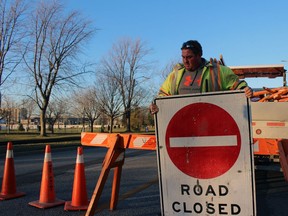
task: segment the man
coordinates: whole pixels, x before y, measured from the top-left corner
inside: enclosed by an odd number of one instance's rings
[[[202,57],[202,46],[198,41],[194,40],[190,40],[182,44],[181,48],[182,52],[182,58],[183,64],[177,64],[172,71],[168,76],[160,88],[158,95],[163,96],[197,93],[216,91],[234,90],[239,89],[244,89],[246,97],[250,98],[253,96],[253,92],[246,82],[239,80],[238,76],[234,74],[232,70],[229,68],[212,61],[208,61]],[[150,111],[153,115],[158,112],[158,107],[152,103],[150,107]]]

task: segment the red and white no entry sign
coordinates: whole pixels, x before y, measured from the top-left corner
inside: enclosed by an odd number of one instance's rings
[[[228,112],[216,105],[202,102],[188,105],[179,110],[171,119],[168,125],[165,138],[167,151],[171,160],[179,170],[192,177],[202,179],[208,179],[217,177],[227,172],[234,164],[236,162],[240,152],[241,146],[241,138],[239,129],[235,121]]]

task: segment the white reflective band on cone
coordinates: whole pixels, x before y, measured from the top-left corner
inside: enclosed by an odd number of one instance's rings
[[[83,155],[78,155],[76,161],[76,163],[84,163],[84,159]]]
[[[45,153],[44,161],[46,162],[50,162],[51,160],[51,153]]]
[[[13,152],[13,150],[7,150],[6,154],[6,158],[13,158],[14,157]]]

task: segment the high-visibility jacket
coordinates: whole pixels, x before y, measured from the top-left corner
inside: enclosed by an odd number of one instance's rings
[[[239,78],[231,69],[227,67],[214,62],[205,60],[205,64],[202,71],[200,84],[201,83],[200,90],[201,94],[203,92],[222,91],[229,90],[244,89],[248,84],[243,80],[239,80]],[[179,95],[178,91],[181,80],[185,71],[184,64],[177,64],[172,71],[168,76],[160,88],[158,95],[160,96]]]

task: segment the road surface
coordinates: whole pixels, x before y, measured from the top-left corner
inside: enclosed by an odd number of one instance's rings
[[[156,152],[152,151],[131,150],[127,149],[125,162],[123,168],[120,190],[119,201],[116,210],[110,212],[109,207],[111,191],[112,176],[113,171],[109,176],[97,207],[95,215],[140,216],[147,216],[160,215],[161,211],[160,206],[160,197],[159,190]],[[27,194],[23,197],[10,200],[0,201],[0,216],[18,216],[31,215],[36,216],[55,215],[59,216],[66,215],[76,216],[84,215],[86,211],[64,211],[64,205],[47,209],[39,209],[28,205],[28,203],[39,199],[40,185],[42,173],[45,146],[32,147],[26,148],[14,146],[14,159],[16,174],[17,190]],[[275,164],[266,171],[267,165],[257,165],[256,170],[256,182],[257,216],[288,216],[288,183],[284,180],[283,173],[279,171],[279,165]],[[74,170],[77,153],[77,145],[52,149],[52,162],[53,166],[56,197],[70,202],[74,175]],[[88,198],[91,197],[101,171],[102,163],[107,150],[106,148],[84,147],[84,159]],[[1,184],[5,158],[5,152],[0,152],[0,168]]]

